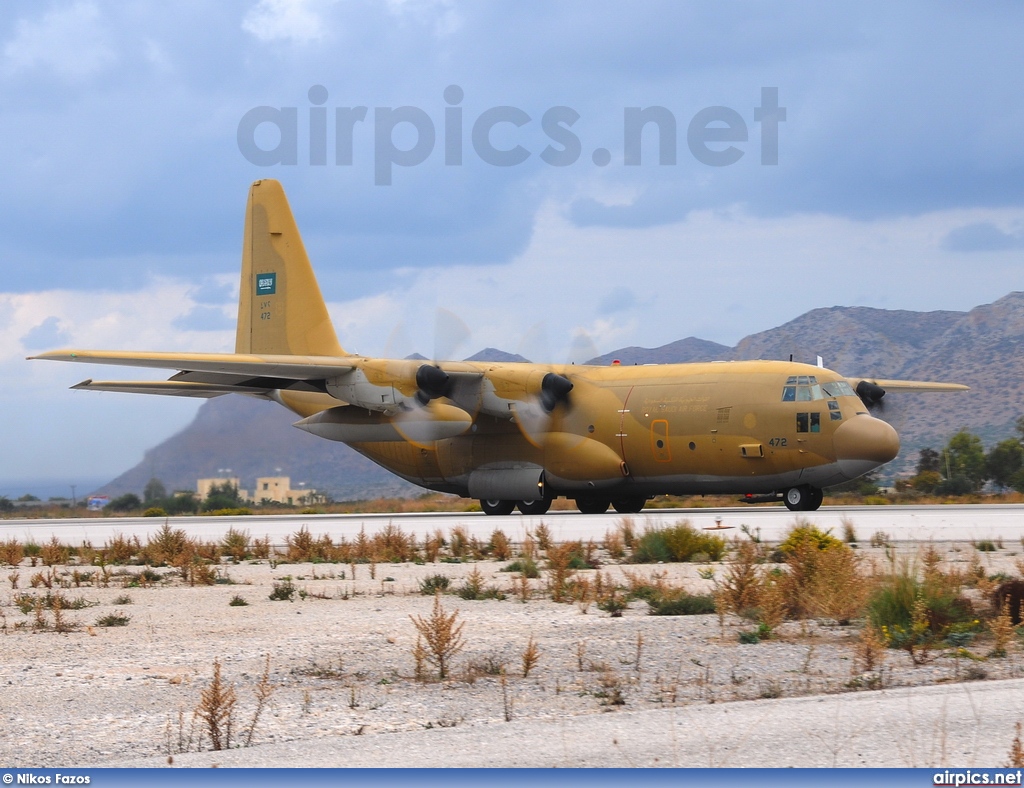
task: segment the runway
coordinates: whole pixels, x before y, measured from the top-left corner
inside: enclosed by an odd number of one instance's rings
[[[439,528],[446,533],[453,527],[462,525],[470,536],[485,539],[498,527],[516,541],[543,522],[549,527],[555,540],[600,539],[623,518],[619,514],[586,515],[575,512],[551,512],[542,516],[489,516],[479,513],[352,514],[246,516],[238,517],[208,516],[157,518],[127,518],[9,519],[0,521],[0,538],[40,543],[54,536],[63,543],[78,545],[85,540],[98,547],[117,534],[146,538],[167,522],[203,540],[221,539],[230,527],[247,530],[253,537],[269,536],[273,544],[283,544],[286,537],[305,526],[315,535],[328,534],[333,540],[355,538],[363,528],[369,535],[391,524],[421,539]],[[858,540],[867,541],[880,530],[896,541],[967,541],[985,539],[1015,542],[1024,536],[1024,504],[958,505],[825,507],[816,512],[797,514],[781,506],[646,510],[631,517],[638,531],[686,520],[699,529],[719,529],[725,537],[741,533],[741,525],[756,530],[764,540],[779,540],[800,516],[841,537],[845,520],[852,523]]]

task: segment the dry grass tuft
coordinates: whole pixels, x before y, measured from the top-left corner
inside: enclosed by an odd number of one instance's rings
[[[998,613],[988,624],[994,640],[993,647],[989,654],[990,657],[1005,657],[1014,639],[1014,627],[1010,611],[1010,603],[1008,599],[1004,599]]]
[[[527,678],[530,672],[536,665],[540,657],[540,651],[533,635],[531,634],[527,645],[521,655],[522,669],[523,678]]]
[[[266,654],[264,669],[254,691],[256,698],[256,705],[253,716],[246,732],[245,745],[250,747],[261,715],[275,688],[270,681],[270,655]]]
[[[24,551],[22,545],[15,539],[11,538],[0,543],[0,563],[7,565],[16,567],[20,564],[24,557]]]
[[[866,622],[855,643],[854,652],[854,670],[861,673],[873,672],[881,668],[884,661],[886,649],[886,643],[878,631],[870,622]]]
[[[1006,768],[1019,768],[1024,767],[1024,744],[1022,744],[1022,726],[1021,722],[1017,722],[1015,726],[1015,736],[1012,742],[1008,761],[1005,765]]]
[[[566,600],[568,589],[568,580],[574,573],[571,564],[579,548],[578,543],[571,542],[558,545],[551,545],[546,549],[548,562],[548,587],[553,601],[562,602]]]
[[[426,652],[420,656],[437,668],[439,680],[448,677],[451,659],[465,648],[465,641],[461,635],[465,623],[458,622],[459,612],[446,613],[440,602],[440,595],[435,595],[432,611],[430,617],[410,616],[423,642],[418,641],[413,653],[414,657],[418,659],[417,648]]]
[[[237,698],[233,687],[225,683],[221,675],[221,665],[218,659],[213,661],[214,672],[211,682],[201,693],[200,702],[196,710],[199,719],[204,725],[213,750],[230,749],[234,714]]]

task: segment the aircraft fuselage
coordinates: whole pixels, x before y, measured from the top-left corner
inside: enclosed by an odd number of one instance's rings
[[[539,488],[547,496],[619,498],[663,494],[772,493],[803,485],[818,489],[850,480],[897,456],[899,440],[891,426],[869,415],[864,404],[841,375],[826,369],[791,362],[749,361],[637,366],[551,366],[574,384],[567,406],[554,409],[541,441],[535,440],[514,415],[516,402],[511,400],[504,417],[479,410],[465,433],[428,442],[344,440],[358,451],[405,479],[430,489],[475,497],[508,496],[518,499]],[[461,363],[443,368],[484,373],[488,380],[521,377],[534,365]],[[302,416],[322,412],[328,405],[328,396],[282,391],[279,400]],[[352,432],[303,427],[316,434],[342,440]],[[366,418],[378,420],[376,413],[366,410]]]

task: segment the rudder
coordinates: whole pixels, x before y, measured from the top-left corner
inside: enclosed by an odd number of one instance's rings
[[[329,356],[347,355],[339,343],[281,183],[272,179],[263,179],[253,183],[250,189],[246,211],[235,352],[241,354],[318,355]]]

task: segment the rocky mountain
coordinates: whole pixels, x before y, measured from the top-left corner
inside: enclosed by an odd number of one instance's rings
[[[594,359],[592,363],[669,363],[740,359],[793,359],[810,363],[820,354],[826,366],[847,375],[961,382],[971,386],[971,391],[960,394],[888,394],[878,415],[892,423],[901,434],[903,450],[888,472],[912,470],[918,449],[925,446],[941,447],[953,432],[964,427],[980,435],[988,445],[1012,434],[1014,421],[1024,410],[1024,292],[1013,292],[995,302],[964,312],[938,311],[925,313],[857,307],[834,307],[813,310],[780,327],[746,337],[733,348],[691,337],[657,348],[626,347]],[[276,469],[312,487],[328,491],[338,499],[412,493],[417,490],[341,444],[319,439],[291,427],[296,417],[273,403],[231,395],[207,401],[187,428],[148,452],[143,462],[102,488],[104,493],[139,492],[153,474],[170,488],[193,489],[197,477],[218,475],[216,469],[230,467],[250,487],[256,476],[273,475]],[[474,360],[508,360],[511,355],[490,348],[474,356]]]

